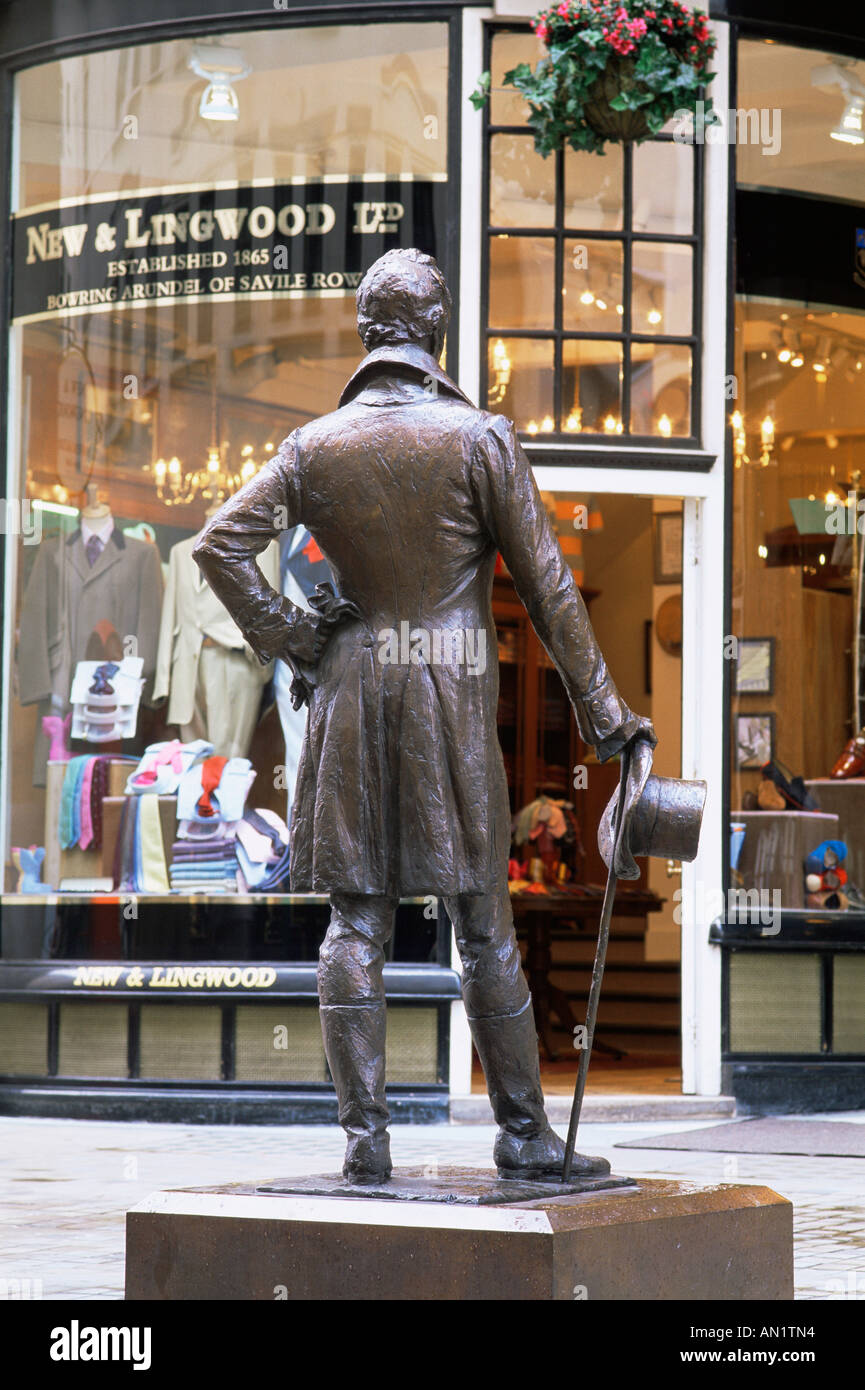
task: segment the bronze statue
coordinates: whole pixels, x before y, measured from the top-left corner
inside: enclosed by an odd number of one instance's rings
[[[367,355],[343,390],[338,409],[290,433],[272,462],[225,504],[206,527],[193,553],[209,582],[263,663],[280,656],[294,669],[296,699],[310,704],[291,827],[291,888],[330,893],[333,914],[321,949],[318,976],[324,1043],[348,1140],[344,1174],[352,1183],[383,1183],[391,1174],[385,1082],[384,952],[400,895],[441,897],[454,926],[463,966],[463,997],[499,1130],[493,1154],[501,1178],[560,1178],[565,1148],[545,1117],[531,1002],[517,947],[507,883],[511,811],[497,729],[498,668],[491,598],[495,554],[500,550],[533,623],[565,683],[581,733],[603,762],[639,742],[656,743],[651,723],[631,713],[609,676],[583,603],[510,420],[477,409],[439,366],[451,303],[437,262],[417,250],[394,250],[374,262],[357,291],[358,329]],[[340,595],[321,585],[314,614],[305,614],[269,588],[254,560],[281,528],[306,524],[329,563]],[[606,1160],[575,1155],[577,1177],[609,1173]]]

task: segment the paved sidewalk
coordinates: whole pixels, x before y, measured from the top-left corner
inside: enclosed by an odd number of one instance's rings
[[[215,1127],[0,1118],[0,1297],[18,1296],[24,1280],[45,1299],[118,1299],[123,1297],[125,1211],[152,1192],[165,1187],[206,1185],[337,1170],[343,1157],[342,1133],[335,1127]],[[761,1183],[791,1199],[795,1206],[797,1298],[809,1299],[865,1298],[865,1160],[613,1149],[615,1141],[718,1123],[714,1120],[584,1124],[579,1148],[608,1156],[616,1172],[695,1181]],[[494,1127],[475,1125],[393,1126],[392,1145],[395,1164],[455,1164],[490,1167]],[[865,1123],[865,1112],[810,1117]]]

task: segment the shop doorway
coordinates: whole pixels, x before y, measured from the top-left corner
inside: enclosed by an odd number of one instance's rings
[[[521,950],[534,1001],[544,1089],[549,1095],[572,1091],[578,1062],[573,1029],[584,1023],[606,870],[597,847],[597,825],[618,780],[618,759],[600,766],[592,748],[582,743],[562,682],[533,630],[508,573],[500,563],[493,589],[500,664],[499,733],[513,806],[510,891]],[[569,492],[544,492],[543,497],[584,600],[611,675],[632,710],[652,717],[659,739],[654,769],[662,775],[681,775],[682,646],[682,507],[679,501],[615,495],[582,496]],[[619,886],[588,1085],[589,1092],[681,1093],[681,968],[679,896],[681,864],[643,860],[640,881]],[[475,1058],[472,1089],[483,1090],[483,1079]]]

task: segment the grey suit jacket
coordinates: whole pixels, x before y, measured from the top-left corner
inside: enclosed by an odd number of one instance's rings
[[[126,537],[116,528],[92,567],[88,564],[80,529],[68,536],[42,542],[27,585],[20,614],[17,659],[19,699],[25,705],[57,697],[65,706],[68,702],[75,664],[84,659],[90,635],[99,622],[109,621],[121,638],[134,637],[137,649],[126,654],[142,657],[146,698],[155,668],[163,588],[160,558],[155,544]]]

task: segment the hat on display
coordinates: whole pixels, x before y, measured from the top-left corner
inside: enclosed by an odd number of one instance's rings
[[[640,870],[634,857],[668,858],[691,862],[697,855],[702,818],[707,792],[706,782],[655,776],[651,771],[653,748],[647,741],[640,739],[633,746],[625,782],[621,834],[617,833],[617,815],[620,792],[618,787],[605,809],[598,829],[598,848],[608,869],[612,869],[618,879],[631,880],[639,878]]]

